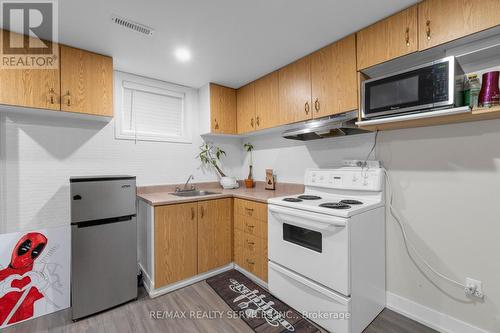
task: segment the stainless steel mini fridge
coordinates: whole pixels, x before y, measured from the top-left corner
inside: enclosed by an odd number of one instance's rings
[[[134,176],[100,176],[96,177],[70,177],[72,246],[71,287],[72,319],[76,320],[113,307],[137,298],[137,236],[136,213],[136,181]]]

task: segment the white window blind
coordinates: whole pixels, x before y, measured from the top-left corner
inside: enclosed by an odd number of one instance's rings
[[[158,81],[159,85],[151,85],[150,82],[143,82],[131,81],[127,79],[121,80],[120,88],[121,92],[121,102],[119,106],[116,137],[121,139],[142,140],[184,142],[190,142],[187,120],[186,99],[187,94],[184,90],[189,88],[181,87],[177,90],[169,89],[172,85]],[[138,77],[138,81],[145,79]],[[165,88],[162,84],[170,86]]]

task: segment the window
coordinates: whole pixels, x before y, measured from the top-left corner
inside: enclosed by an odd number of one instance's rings
[[[175,142],[190,143],[192,139],[191,128],[191,119],[192,105],[196,98],[196,91],[190,88],[120,72],[115,72],[115,138],[120,139]]]

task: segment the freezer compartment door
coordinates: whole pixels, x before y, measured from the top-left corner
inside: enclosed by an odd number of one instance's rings
[[[136,182],[133,177],[128,179],[106,180],[71,182],[71,222],[73,223],[105,219],[123,216],[136,215]]]
[[[72,280],[71,291],[73,319],[79,319],[137,298],[137,225],[135,216],[125,220],[117,220],[111,223],[97,224],[72,225]]]

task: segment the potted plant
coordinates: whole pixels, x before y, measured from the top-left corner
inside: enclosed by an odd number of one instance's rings
[[[239,187],[238,183],[235,177],[229,177],[224,173],[219,165],[220,161],[223,156],[226,156],[226,152],[212,143],[204,143],[200,148],[200,152],[197,156],[205,167],[213,167],[216,171],[220,179],[220,183],[223,188],[230,189]]]
[[[250,143],[245,143],[244,146],[245,150],[249,153],[249,172],[248,177],[244,180],[246,188],[253,188],[255,183],[254,182],[252,172],[253,166],[252,151],[254,150],[254,146]]]

